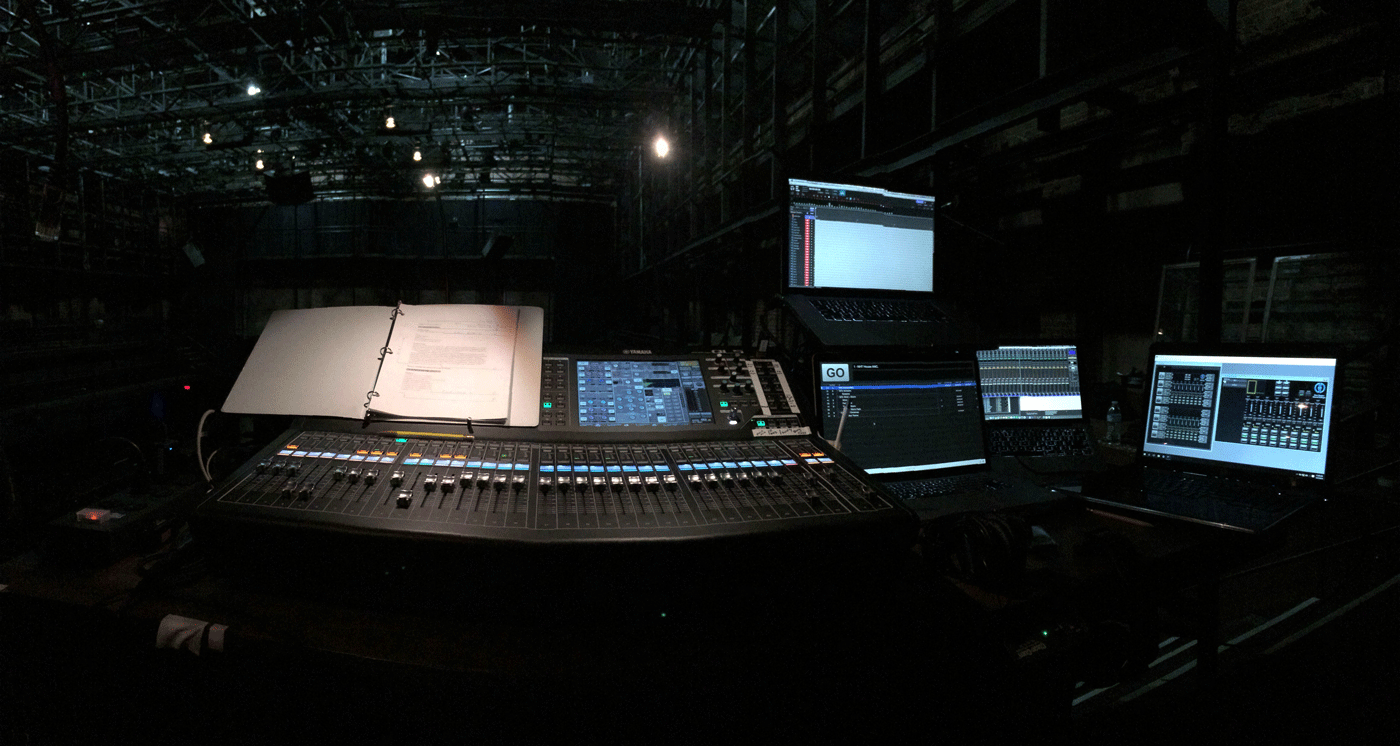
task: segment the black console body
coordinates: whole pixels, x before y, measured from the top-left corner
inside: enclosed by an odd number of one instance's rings
[[[911,513],[808,431],[778,363],[723,352],[680,356],[546,356],[539,428],[517,428],[323,419],[300,421],[216,488],[196,510],[195,531],[215,565],[234,576],[349,593],[445,602],[501,594],[631,589],[725,589],[765,587],[844,572],[891,560],[911,546],[918,525]]]

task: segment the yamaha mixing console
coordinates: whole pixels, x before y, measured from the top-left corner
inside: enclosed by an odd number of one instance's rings
[[[650,355],[546,356],[539,428],[516,428],[410,423],[362,423],[330,419],[300,421],[221,484],[196,511],[195,530],[215,562],[232,572],[287,579],[305,574],[342,578],[390,576],[502,582],[574,579],[607,568],[612,580],[691,573],[719,578],[721,568],[761,576],[767,571],[752,563],[780,563],[824,572],[907,549],[917,527],[911,513],[808,431],[779,364],[721,352],[660,358]]]

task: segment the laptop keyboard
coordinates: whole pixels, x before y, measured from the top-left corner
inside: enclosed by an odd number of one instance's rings
[[[933,302],[924,300],[832,299],[813,299],[812,305],[826,320],[837,321],[936,322],[947,321],[946,316],[939,311]]]
[[[1079,427],[1032,427],[1028,428],[1003,428],[989,431],[989,452],[996,456],[1090,456],[1094,454],[1094,446],[1087,430]]]
[[[1277,490],[1264,485],[1232,479],[1149,470],[1143,473],[1143,488],[1146,492],[1173,497],[1260,507],[1285,502]]]
[[[983,491],[999,489],[1007,485],[986,474],[976,473],[888,483],[885,485],[895,496],[905,500],[930,497],[937,497],[961,493]]]

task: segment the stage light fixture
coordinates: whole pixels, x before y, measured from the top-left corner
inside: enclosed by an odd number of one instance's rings
[[[391,115],[386,117],[385,124],[385,129],[392,129],[396,127],[396,123],[394,117]]]
[[[426,188],[432,189],[439,183],[439,179],[430,173],[423,176],[422,181]]]
[[[206,131],[203,135],[202,142],[207,145],[212,144],[213,140],[212,136],[210,132]]]
[[[665,158],[669,155],[670,147],[669,142],[662,136],[657,136],[653,143],[654,151],[659,158]]]
[[[262,90],[256,82],[249,82],[249,83],[246,89],[247,95],[251,97],[256,96],[262,92]]]

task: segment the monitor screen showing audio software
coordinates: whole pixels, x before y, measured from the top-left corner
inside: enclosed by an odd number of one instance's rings
[[[932,196],[906,194],[870,187],[795,179],[789,179],[789,240],[787,270],[787,288],[832,288],[929,292],[933,291],[934,221],[935,200]]]
[[[629,426],[674,427],[713,423],[713,415],[700,362],[692,360],[581,360],[576,361],[578,413],[579,426],[588,427],[625,427]]]
[[[1335,358],[1162,354],[1155,357],[1143,447],[1143,457],[1192,463],[1230,465],[1269,470],[1316,479],[1325,477],[1335,393],[1336,367]]]
[[[831,442],[840,430],[840,450],[869,474],[893,474],[987,464],[982,438],[982,418],[977,386],[975,360],[947,361],[844,361],[821,362],[818,366],[822,435]]]
[[[977,350],[984,417],[988,420],[1058,420],[1081,419],[1083,415],[1077,349],[1074,345],[1009,345],[990,350]]]

